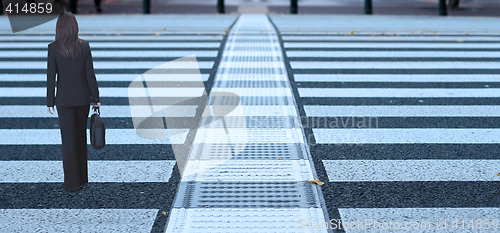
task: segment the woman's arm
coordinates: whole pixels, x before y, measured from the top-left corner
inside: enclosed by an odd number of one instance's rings
[[[86,53],[87,53],[85,61],[87,79],[88,85],[89,85],[92,99],[92,102],[95,104],[99,103],[100,106],[99,93],[99,92],[97,83],[93,66],[93,60],[89,44],[87,41],[86,46],[87,46]]]
[[[47,101],[47,105],[49,113],[51,113],[50,108],[54,109],[55,93],[55,82],[57,70],[57,65],[55,59],[54,53],[53,53],[51,45],[49,44],[48,48],[47,67],[47,98],[46,96]]]

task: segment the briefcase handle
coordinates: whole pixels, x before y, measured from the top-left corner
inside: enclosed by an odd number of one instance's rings
[[[93,105],[92,110],[93,108],[94,113],[97,112],[100,116],[100,109],[98,105]]]

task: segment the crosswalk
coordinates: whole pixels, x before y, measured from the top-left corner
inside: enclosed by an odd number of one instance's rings
[[[395,22],[395,26],[388,24],[374,24],[375,32],[366,24],[368,20],[345,19],[350,22],[343,25],[341,17],[325,17],[310,24],[285,16],[273,16],[273,20],[280,29],[289,69],[293,73],[297,102],[301,105],[302,123],[306,132],[319,177],[329,182],[322,187],[330,218],[340,219],[345,223],[339,232],[498,232],[500,178],[497,174],[500,170],[500,122],[498,104],[500,76],[500,34],[488,33],[465,33],[451,26],[444,31],[407,29],[413,31],[409,33],[398,27],[410,21],[405,18]],[[491,218],[497,226],[487,228],[479,224],[486,222],[491,226]],[[446,220],[448,227],[442,228]]]
[[[75,196],[63,192],[60,136],[57,116],[47,114],[45,106],[45,80],[46,45],[53,39],[53,31],[30,31],[20,34],[0,32],[0,224],[5,232],[29,232],[34,230],[53,232],[177,232],[205,232],[209,229],[221,232],[252,232],[256,229],[268,232],[297,232],[302,225],[309,232],[324,232],[325,221],[330,228],[341,227],[332,223],[343,222],[341,232],[417,232],[498,232],[500,152],[500,34],[491,31],[467,33],[458,24],[445,31],[437,31],[446,24],[426,18],[416,25],[429,25],[428,31],[405,31],[410,19],[395,22],[392,27],[402,31],[383,30],[388,21],[373,18],[377,24],[345,17],[307,16],[301,18],[242,16],[241,31],[232,33],[229,41],[226,34],[237,16],[153,16],[141,22],[151,26],[145,30],[133,20],[102,20],[101,28],[85,31],[80,36],[90,42],[103,104],[102,114],[107,128],[107,147],[103,150],[89,149],[89,187]],[[167,121],[181,122],[169,130],[169,139],[146,139],[135,135],[129,98],[142,105],[134,106],[138,117],[148,117],[148,104],[140,90],[130,90],[129,85],[141,74],[165,62],[195,54],[203,80],[209,89],[237,96],[244,110],[225,113],[204,112],[203,116],[226,115],[227,122],[204,120],[193,139],[196,146],[181,178],[173,147],[182,150],[193,126],[201,124],[196,119],[197,105],[191,100],[206,91],[180,62],[178,72],[147,77],[149,81],[161,81],[147,91],[167,105],[160,108],[176,107]],[[233,96],[215,96],[214,103],[225,106],[235,104]],[[318,192],[308,181],[316,178],[326,182]],[[91,25],[94,19],[82,17],[81,28]],[[470,23],[480,29],[489,23],[479,20]],[[178,30],[162,27],[161,17]],[[347,19],[352,25],[338,25]],[[278,28],[276,35],[270,21]],[[234,44],[225,46],[225,39]]]
[[[179,180],[179,172],[171,145],[184,145],[190,127],[194,122],[197,105],[189,102],[175,106],[175,111],[167,116],[173,119],[183,119],[184,124],[168,131],[174,134],[167,139],[146,139],[136,135],[129,104],[129,98],[141,99],[140,90],[129,89],[129,84],[139,75],[166,62],[182,57],[195,55],[198,60],[202,80],[210,87],[225,36],[225,31],[233,21],[234,17],[217,17],[205,16],[205,23],[213,25],[205,28],[196,28],[201,24],[191,25],[194,29],[184,33],[185,28],[124,33],[121,29],[104,30],[97,25],[91,25],[95,30],[83,30],[79,37],[90,42],[97,79],[100,89],[102,108],[101,113],[106,125],[106,148],[99,151],[89,148],[89,187],[74,196],[63,192],[63,173],[61,157],[61,141],[57,116],[47,113],[45,102],[47,45],[54,39],[53,31],[29,31],[17,34],[5,33],[0,34],[0,139],[0,230],[5,232],[161,232],[165,227],[167,216],[159,215],[164,211],[169,212]],[[159,81],[159,87],[148,89],[151,94],[167,103],[169,99],[187,99],[199,96],[206,89],[184,72],[182,63],[176,63],[178,71],[160,75],[148,75],[149,81]],[[140,112],[133,117],[146,117],[150,106],[144,100],[144,114],[140,115],[141,106],[133,106]],[[93,21],[82,16],[82,25]],[[165,22],[166,25],[175,25],[175,22]],[[173,20],[167,16],[165,20]]]

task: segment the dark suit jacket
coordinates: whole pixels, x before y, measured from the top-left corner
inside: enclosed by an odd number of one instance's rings
[[[53,107],[54,105],[61,106],[78,106],[90,104],[90,102],[99,103],[99,92],[93,66],[93,61],[89,44],[88,42],[82,40],[83,43],[78,43],[80,48],[80,52],[76,58],[66,58],[62,56],[54,42],[50,43],[48,47],[47,76],[47,107]],[[55,89],[56,73],[57,75],[57,94],[54,96]]]

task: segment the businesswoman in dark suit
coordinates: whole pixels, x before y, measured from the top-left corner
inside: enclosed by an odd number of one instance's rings
[[[53,114],[55,104],[57,111],[60,125],[60,129],[62,140],[62,144],[64,179],[64,189],[68,191],[75,191],[79,189],[88,182],[87,159],[87,135],[86,133],[87,123],[91,102],[100,107],[98,88],[93,66],[93,61],[89,44],[87,41],[78,38],[78,25],[75,17],[72,13],[66,12],[59,16],[57,21],[55,41],[48,45],[47,78],[47,105],[49,114]],[[57,75],[57,94],[54,96]]]

